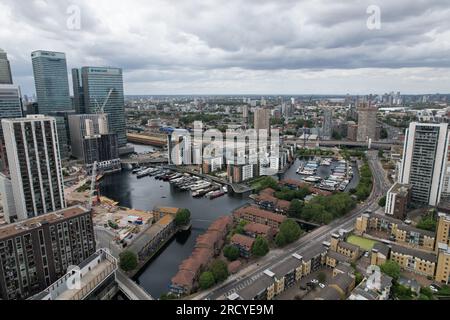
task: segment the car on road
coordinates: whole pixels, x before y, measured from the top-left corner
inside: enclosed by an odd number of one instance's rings
[[[367,250],[364,254],[364,257],[369,257],[369,253]]]
[[[326,288],[324,287],[326,286],[322,283],[319,283],[319,287],[322,289]]]
[[[432,292],[437,293],[439,290],[440,289],[437,285],[431,284],[429,287],[429,288]]]
[[[312,278],[311,283],[316,284],[320,283],[319,282],[317,279],[313,279]]]

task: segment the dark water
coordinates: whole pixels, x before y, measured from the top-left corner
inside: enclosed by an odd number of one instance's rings
[[[105,176],[102,180],[100,187],[101,194],[119,202],[119,205],[136,209],[151,210],[156,206],[169,206],[187,208],[191,211],[192,229],[184,233],[180,233],[161,250],[159,254],[143,268],[137,279],[138,283],[156,298],[168,291],[168,286],[172,277],[176,274],[179,264],[190,255],[194,247],[196,238],[205,231],[214,220],[220,216],[229,215],[236,208],[244,204],[249,199],[243,199],[226,195],[217,199],[211,200],[205,198],[197,199],[192,197],[189,192],[177,190],[167,182],[157,180],[152,177],[146,177],[139,179],[129,171],[123,171],[113,175]],[[287,178],[300,179],[296,172],[301,160],[297,160],[284,175]],[[155,149],[149,146],[134,145],[136,152],[144,152]],[[330,174],[322,171],[330,168],[320,167],[319,174]]]
[[[150,210],[157,206],[169,206],[187,208],[191,211],[192,227],[190,232],[178,234],[142,271],[137,280],[152,296],[157,297],[168,291],[168,286],[172,277],[176,274],[179,264],[190,255],[194,247],[196,237],[205,231],[214,220],[220,216],[229,215],[236,208],[244,204],[247,200],[226,195],[212,200],[205,198],[197,199],[192,197],[189,192],[176,190],[167,182],[157,180],[152,177],[146,177],[139,179],[129,171],[123,171],[116,174],[103,177],[100,189],[101,194],[117,201],[122,206],[145,210]]]

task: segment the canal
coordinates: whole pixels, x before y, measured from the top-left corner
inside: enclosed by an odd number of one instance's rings
[[[145,210],[151,210],[156,206],[168,206],[186,208],[191,211],[192,225],[191,231],[179,234],[152,260],[147,264],[137,277],[138,283],[150,293],[153,297],[158,298],[162,293],[166,293],[172,277],[177,273],[179,264],[192,254],[197,236],[205,232],[211,223],[218,217],[230,214],[235,209],[249,200],[226,195],[222,197],[211,200],[204,198],[197,199],[192,197],[189,192],[175,189],[167,182],[157,180],[152,177],[146,177],[139,179],[129,171],[124,171],[111,175],[105,176],[100,185],[100,193],[105,196],[118,201],[121,206]],[[144,152],[152,149],[145,146],[137,146],[136,150]]]
[[[189,192],[176,189],[166,182],[149,177],[138,179],[129,171],[124,171],[105,176],[100,185],[101,194],[118,202],[121,206],[144,210],[151,210],[156,206],[169,206],[189,209],[191,213],[192,230],[177,234],[141,271],[137,276],[136,281],[155,298],[159,298],[161,294],[166,293],[172,277],[177,273],[178,267],[182,261],[190,256],[194,248],[196,238],[205,231],[214,220],[221,216],[230,214],[236,208],[249,201],[238,197],[225,196],[212,200],[205,198],[193,198]],[[301,160],[297,160],[284,174],[284,178],[300,179],[296,172]],[[155,150],[152,146],[134,145],[136,152],[142,153]],[[329,175],[330,167],[319,167],[318,175]],[[359,177],[356,169],[355,174],[347,190],[357,184]],[[311,226],[301,226],[309,231]]]

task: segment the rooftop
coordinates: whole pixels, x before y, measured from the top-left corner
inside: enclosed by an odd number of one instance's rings
[[[252,248],[253,244],[255,241],[255,239],[250,237],[239,234],[235,234],[231,239],[231,243],[240,245],[248,248]]]
[[[402,246],[395,245],[391,245],[392,251],[393,252],[399,253],[401,254],[419,258],[423,260],[431,262],[436,262],[437,260],[437,256],[432,253],[422,251],[404,247]]]
[[[274,221],[281,223],[285,220],[286,220],[286,216],[278,214],[272,213],[272,212],[260,209],[255,206],[252,205],[244,207],[237,209],[234,213],[234,214],[239,216],[243,214],[247,214],[260,217],[261,218]]]
[[[263,292],[269,287],[274,284],[274,279],[270,277],[265,274],[262,275],[262,276],[248,286],[239,291],[239,295],[245,300],[250,300],[254,299],[257,295],[259,295]]]
[[[272,228],[269,226],[257,223],[249,223],[244,226],[244,231],[252,233],[263,234],[268,234],[271,230]]]
[[[10,224],[0,227],[0,239],[2,239],[17,235],[39,227],[44,224],[49,223],[54,223],[75,217],[79,215],[89,213],[89,210],[81,206],[74,206],[57,211],[14,223]]]

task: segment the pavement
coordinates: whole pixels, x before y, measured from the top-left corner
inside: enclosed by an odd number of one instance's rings
[[[198,300],[205,299],[212,300],[221,299],[250,285],[259,279],[263,274],[264,270],[272,268],[282,263],[294,253],[297,252],[301,255],[322,245],[322,242],[328,240],[331,234],[337,232],[341,229],[353,229],[356,218],[368,209],[375,210],[379,207],[377,202],[379,198],[385,195],[390,186],[390,183],[382,166],[378,158],[377,151],[368,151],[367,157],[369,165],[372,171],[374,181],[372,193],[364,203],[360,203],[351,213],[334,221],[328,225],[323,226],[312,231],[285,248],[271,251],[268,255],[259,260],[257,264],[252,265],[232,276],[224,283],[207,291],[200,293],[192,299]]]

